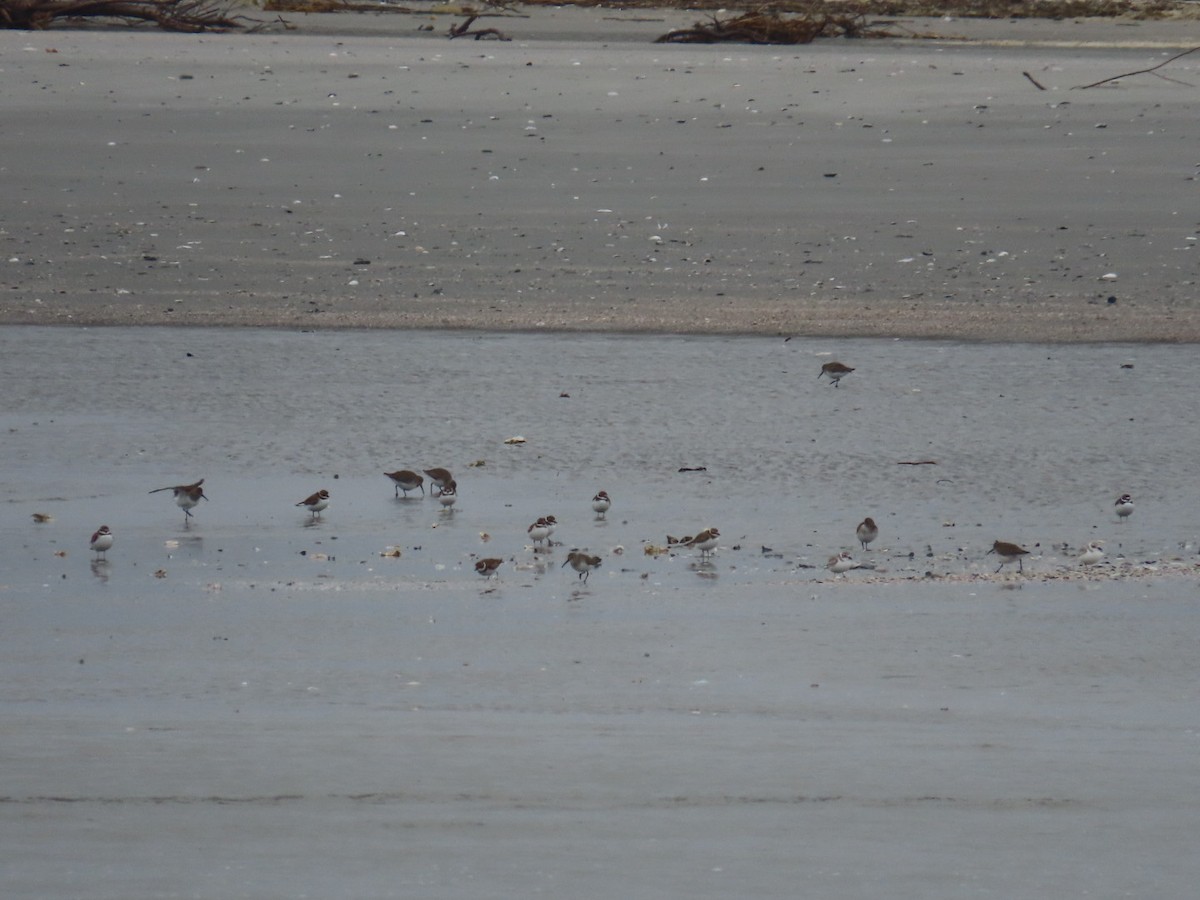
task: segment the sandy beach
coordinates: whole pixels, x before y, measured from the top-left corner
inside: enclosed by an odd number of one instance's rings
[[[1200,321],[1195,282],[1198,55],[1101,89],[1071,88],[1152,65],[1200,42],[1195,22],[912,22],[956,40],[832,42],[807,47],[661,46],[650,41],[695,14],[542,8],[494,23],[512,42],[447,41],[447,16],[290,16],[287,32],[191,36],[97,30],[1,32],[0,431],[5,437],[0,479],[0,864],[6,896],[41,900],[187,898],[787,898],[1192,898],[1197,883],[1200,516],[1194,490]],[[459,502],[444,508],[432,490],[398,498],[385,470],[452,468]],[[163,487],[201,479],[208,495],[188,519]],[[711,557],[666,539],[715,526],[722,536]],[[534,546],[526,526],[550,512],[560,520],[554,547]],[[585,583],[564,562],[575,547],[603,558]],[[1019,567],[988,552],[1001,539],[1028,549]],[[295,504],[323,487],[333,500],[319,518]],[[87,542],[102,522],[116,538],[101,560]],[[832,359],[855,369],[835,387],[817,374]],[[864,549],[854,527],[869,514],[881,535]],[[825,563],[845,550],[860,566],[837,575]],[[1119,520],[1113,500],[1128,491],[1137,511]],[[589,503],[598,488],[614,496],[603,517]],[[475,573],[483,557],[503,560],[493,579]],[[1103,542],[1100,563],[1079,560],[1090,541]]]
[[[1151,66],[1200,41],[1200,23],[1186,22],[987,22],[912,20],[903,26],[957,40],[828,41],[801,47],[660,45],[652,38],[698,18],[687,12],[535,9],[527,16],[486,20],[513,36],[511,42],[446,40],[450,16],[293,15],[289,32],[197,36],[72,30],[0,34],[6,90],[0,101],[4,122],[1,322],[18,324],[196,324],[907,336],[1005,340],[1196,340],[1200,335],[1196,282],[1196,86],[1200,56],[1184,57],[1163,70],[1083,91],[1078,86]]]

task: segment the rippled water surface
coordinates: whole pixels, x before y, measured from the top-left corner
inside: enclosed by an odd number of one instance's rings
[[[909,897],[1139,895],[1152,865],[1158,896],[1185,897],[1193,887],[1195,622],[1195,575],[1056,581],[1080,543],[1102,537],[1112,559],[1154,566],[1194,564],[1198,529],[1194,491],[1197,357],[1191,347],[1018,345],[520,334],[0,328],[4,504],[0,509],[0,703],[7,775],[0,811],[7,888],[19,897],[587,897],[794,897],[799,883],[826,897]],[[428,496],[396,499],[385,469],[450,467],[461,485],[453,513]],[[991,575],[996,537],[1029,546],[1028,577],[934,582],[923,574]],[[712,561],[690,550],[650,557],[642,547],[711,525],[723,533]],[[204,477],[208,495],[189,524],[161,487]],[[534,553],[525,526],[548,512],[561,521],[553,551]],[[586,586],[561,563],[573,545],[605,558]],[[118,535],[107,563],[92,563],[86,537],[103,521]],[[844,547],[874,569],[834,579],[822,563]],[[293,504],[323,486],[334,502],[318,521]],[[869,552],[855,548],[854,526],[871,514],[882,530]],[[836,389],[816,375],[834,357],[857,369]],[[499,578],[485,583],[472,568],[478,556],[503,557]],[[1132,520],[1118,525],[1111,504],[1127,490],[1138,503]],[[615,499],[606,519],[596,519],[588,501],[602,487]]]

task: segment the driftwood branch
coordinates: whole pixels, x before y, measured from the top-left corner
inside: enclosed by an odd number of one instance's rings
[[[1022,75],[1032,83],[1037,89],[1041,91],[1045,91],[1046,89],[1043,85],[1036,80],[1028,71],[1023,71]]]
[[[1106,84],[1121,79],[1138,75],[1155,73],[1159,69],[1183,57],[1200,50],[1200,47],[1194,47],[1188,50],[1181,52],[1156,65],[1151,67],[1114,76],[1090,84],[1072,87],[1072,90],[1083,90]]]
[[[471,26],[480,16],[472,14],[465,21],[457,25],[451,24],[448,31],[448,37],[452,39],[463,37],[472,37],[477,40],[490,38],[501,41],[508,41],[512,39],[496,28],[485,28],[472,31]]]
[[[0,0],[0,28],[40,30],[48,27],[55,19],[108,18],[131,24],[146,22],[155,24],[164,30],[186,32],[223,31],[246,28],[246,20],[230,15],[227,5],[209,0]]]

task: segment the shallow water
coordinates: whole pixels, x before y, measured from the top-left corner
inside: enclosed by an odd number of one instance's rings
[[[5,454],[0,550],[0,707],[6,759],[0,850],[14,897],[506,896],[794,896],[800,882],[827,896],[1038,896],[1189,896],[1197,875],[1187,839],[1195,814],[1196,577],[1191,574],[1057,581],[1079,543],[1101,536],[1113,560],[1164,567],[1194,563],[1198,531],[1192,495],[1196,354],[1175,346],[1063,346],[520,334],[0,328]],[[451,514],[430,498],[396,499],[383,470],[440,465],[454,470],[462,496]],[[712,524],[724,535],[712,562],[689,550],[651,558],[641,547]],[[1031,547],[1026,576],[990,579],[997,536]],[[209,496],[189,524],[160,487],[202,477]],[[524,526],[552,511],[564,546],[534,554]],[[571,545],[605,557],[585,587],[561,564]],[[820,566],[842,547],[876,569],[834,579]],[[91,563],[86,536],[103,521],[118,535],[107,564]],[[870,513],[883,531],[868,553],[855,549],[854,525]],[[294,503],[323,486],[334,502],[317,523]],[[837,389],[815,376],[831,357],[857,368]],[[1138,502],[1133,519],[1118,525],[1111,504],[1125,490]],[[596,520],[588,500],[601,487],[615,498],[607,519]],[[497,580],[478,578],[474,558],[504,557]],[[941,583],[924,572],[985,579]]]
[[[565,525],[556,537],[570,544],[630,547],[718,524],[729,540],[819,559],[854,544],[853,527],[866,514],[880,522],[884,554],[984,552],[996,537],[1028,544],[1077,546],[1096,536],[1120,542],[1132,553],[1162,556],[1196,544],[1198,519],[1184,486],[1193,478],[1196,357],[1186,346],[1041,346],[915,342],[377,332],[7,329],[0,332],[0,374],[7,386],[5,486],[14,525],[38,510],[55,514],[54,539],[71,550],[103,520],[120,534],[114,565],[140,540],[154,541],[184,521],[166,494],[147,495],[149,489],[204,477],[210,502],[197,508],[190,539],[306,542],[315,535],[362,536],[375,551],[439,524],[462,537],[488,531],[497,556],[521,550],[527,521],[553,511]],[[436,466],[455,471],[461,498],[452,516],[429,500],[396,502],[383,470]],[[311,531],[293,504],[321,486],[333,491],[333,506]],[[836,357],[857,368],[838,388],[816,378],[822,363]],[[1125,490],[1137,498],[1134,522],[1118,527],[1110,507]],[[588,501],[602,487],[616,498],[606,523],[594,522]],[[16,568],[25,551],[9,540],[3,550]]]

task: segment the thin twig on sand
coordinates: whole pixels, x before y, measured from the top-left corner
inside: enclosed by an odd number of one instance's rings
[[[1159,69],[1183,57],[1200,50],[1200,47],[1194,47],[1188,50],[1181,52],[1156,65],[1151,67],[1122,74],[1103,79],[1090,84],[1072,87],[1071,89],[1083,90],[1106,84],[1121,79],[1138,75],[1154,73]],[[1178,81],[1169,78],[1165,80]],[[1186,84],[1184,81],[1176,83]],[[1167,77],[1159,75],[1158,77]]]

